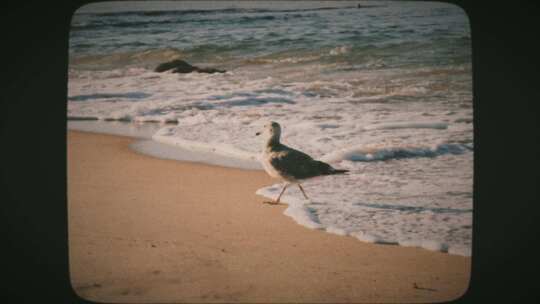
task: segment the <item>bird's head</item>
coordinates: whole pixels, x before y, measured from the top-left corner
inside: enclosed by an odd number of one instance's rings
[[[279,141],[279,140],[281,133],[281,129],[280,125],[276,122],[272,121],[266,124],[265,124],[262,131],[256,133],[257,136],[263,134],[264,132],[265,137],[270,139],[271,140],[275,140]]]

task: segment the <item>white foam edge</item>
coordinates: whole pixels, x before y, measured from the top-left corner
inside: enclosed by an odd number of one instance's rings
[[[134,142],[130,146],[130,148],[139,153],[152,156],[157,158],[191,162],[214,165],[218,166],[243,169],[246,170],[262,170],[262,166],[257,162],[249,160],[217,154],[212,152],[186,148],[178,145],[172,145],[155,141],[156,140],[142,140]]]
[[[361,231],[350,232],[349,235],[354,237],[361,241],[378,244],[390,244],[397,245],[405,247],[416,247],[432,251],[446,253],[454,255],[458,255],[467,257],[471,257],[471,248],[467,246],[459,245],[451,246],[445,243],[433,240],[408,240],[392,241],[384,240],[374,235]]]
[[[260,162],[260,156],[259,154],[246,151],[239,149],[231,145],[218,143],[210,143],[188,140],[176,136],[172,136],[174,127],[164,127],[156,132],[152,137],[153,140],[159,143],[165,144],[181,148],[185,151],[189,151],[201,153],[207,158],[209,163],[215,161],[221,157],[225,162],[230,161],[237,163],[241,163],[251,168],[262,169]]]
[[[139,153],[163,159],[201,163],[248,170],[263,170],[259,161],[251,159],[256,156],[248,153],[243,154],[236,151],[229,153],[217,153],[213,150],[214,146],[204,144],[195,142],[176,139],[173,144],[156,141],[153,137],[159,130],[165,129],[162,124],[154,123],[141,123],[112,121],[92,120],[68,120],[67,125],[67,129],[94,133],[133,137],[131,138],[141,139],[130,144],[130,148]]]
[[[301,199],[285,194],[281,197],[280,201],[288,205],[284,212],[285,215],[290,217],[298,224],[307,228],[314,229],[323,229],[324,227],[319,223],[317,218],[313,215],[305,205],[306,200]],[[281,188],[283,186],[281,184],[277,184],[269,187],[265,187],[257,190],[256,194],[267,198],[271,200],[275,200],[277,195],[278,194],[271,190],[277,187]]]
[[[150,139],[154,133],[162,127],[162,125],[155,123],[145,123],[139,124],[131,122],[113,121],[91,120],[67,120],[67,129],[94,133],[114,135],[131,137],[135,138]]]
[[[458,255],[467,257],[471,257],[471,247],[463,245],[450,245],[439,241],[431,240],[403,240],[398,242],[399,246],[410,247],[417,247],[432,251],[445,252],[449,254]]]
[[[472,254],[470,248],[466,246],[449,246],[448,244],[432,240],[417,240],[389,241],[363,231],[349,231],[336,227],[330,226],[326,227],[320,223],[318,219],[314,214],[310,212],[306,205],[309,201],[289,195],[284,194],[279,201],[288,205],[284,214],[292,218],[298,224],[307,228],[314,229],[323,230],[330,233],[342,236],[350,236],[364,242],[378,244],[386,244],[397,245],[405,247],[417,247],[432,251],[441,252],[469,257]],[[271,186],[258,189],[256,194],[274,201],[278,193],[275,189],[281,189],[282,184],[276,184]]]

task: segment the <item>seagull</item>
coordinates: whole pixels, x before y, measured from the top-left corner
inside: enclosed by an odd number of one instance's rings
[[[280,143],[281,127],[277,122],[272,121],[265,125],[263,132],[256,132],[256,136],[260,135],[264,132],[267,137],[262,155],[261,162],[265,170],[271,177],[281,179],[285,181],[285,185],[276,200],[272,202],[264,202],[271,204],[278,204],[283,193],[290,184],[297,184],[306,199],[309,199],[306,194],[300,183],[301,181],[318,176],[340,174],[348,172],[348,170],[335,169],[328,164],[321,161],[315,160],[310,156],[302,152],[289,147]]]

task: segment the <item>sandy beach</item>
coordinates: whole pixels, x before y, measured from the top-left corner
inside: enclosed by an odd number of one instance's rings
[[[415,248],[365,243],[350,237],[344,237],[302,227],[282,213],[287,206],[263,204],[264,198],[254,194],[257,189],[275,182],[262,171],[252,171],[159,159],[136,153],[128,147],[134,138],[68,131],[68,208],[70,269],[72,286],[76,293],[85,299],[102,302],[308,302],[342,303],[347,302],[435,302],[451,300],[461,296],[467,290],[471,258]]]

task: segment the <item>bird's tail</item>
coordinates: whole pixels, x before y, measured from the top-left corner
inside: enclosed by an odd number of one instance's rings
[[[341,169],[334,169],[329,173],[334,174],[344,174],[348,172],[349,172],[349,170]]]
[[[319,169],[320,172],[324,172],[321,174],[326,175],[343,174],[349,172],[349,170],[340,169],[336,169],[329,165],[329,164],[319,161],[317,161],[317,162]]]

